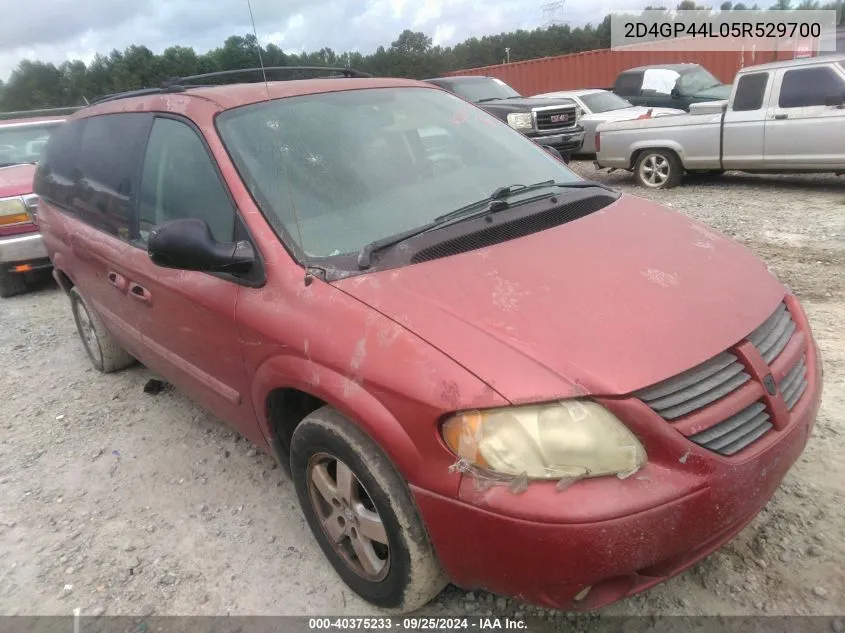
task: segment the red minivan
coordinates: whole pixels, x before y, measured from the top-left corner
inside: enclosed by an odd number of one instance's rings
[[[78,112],[51,137],[35,178],[40,224],[56,278],[67,293],[84,347],[97,370],[109,373],[139,360],[279,460],[293,479],[302,510],[320,546],[342,579],[363,598],[382,608],[405,612],[424,605],[449,582],[563,610],[590,610],[637,593],[688,568],[737,534],[766,504],[806,445],[821,399],[823,366],[807,318],[798,301],[749,250],[678,212],[580,178],[524,136],[475,106],[428,83],[371,77],[345,69],[346,76],[192,88],[193,77],[153,89],[110,97]]]

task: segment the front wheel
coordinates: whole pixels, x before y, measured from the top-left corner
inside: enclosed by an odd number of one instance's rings
[[[309,525],[322,550],[344,582],[362,598],[379,607],[398,613],[406,613],[422,607],[439,593],[448,581],[440,566],[407,486],[384,453],[362,430],[331,407],[324,407],[308,415],[297,427],[291,440],[291,471],[299,501]]]
[[[682,165],[677,155],[672,150],[646,150],[638,156],[635,168],[635,175],[639,184],[650,189],[666,189],[674,187],[680,184],[683,173]]]

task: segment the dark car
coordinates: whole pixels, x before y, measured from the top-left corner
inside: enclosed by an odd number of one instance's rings
[[[732,85],[723,83],[700,65],[691,63],[678,64],[656,65],[633,68],[619,74],[612,90],[615,94],[626,99],[635,106],[670,108],[682,109],[688,111],[692,103],[723,100],[729,98]]]
[[[487,76],[459,76],[430,79],[426,81],[445,89],[479,106],[541,145],[553,148],[559,152],[565,161],[582,146],[585,131],[580,124],[580,109],[572,99],[540,99],[524,97],[500,79]]]

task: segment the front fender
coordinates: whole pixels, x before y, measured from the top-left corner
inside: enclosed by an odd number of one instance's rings
[[[262,433],[271,445],[275,437],[267,411],[268,398],[271,392],[280,388],[293,388],[308,393],[330,405],[356,424],[376,442],[389,458],[403,478],[411,484],[455,497],[461,477],[458,473],[448,473],[448,467],[455,459],[445,448],[432,454],[435,430],[427,425],[425,430],[433,436],[421,446],[419,436],[416,442],[383,403],[361,383],[332,369],[308,359],[295,356],[280,355],[269,358],[257,370],[253,382],[251,395]]]

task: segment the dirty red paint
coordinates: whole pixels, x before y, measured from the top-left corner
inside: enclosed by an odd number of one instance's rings
[[[463,254],[329,283],[306,277],[262,215],[236,171],[213,125],[220,111],[267,98],[264,85],[245,85],[121,100],[82,110],[75,118],[121,111],[173,112],[188,118],[200,128],[267,270],[262,287],[238,286],[202,273],[157,269],[146,252],[76,221],[48,201],[40,205],[45,243],[57,270],[82,288],[121,346],[267,451],[275,439],[268,408],[270,393],[279,388],[297,389],[334,407],[374,439],[409,484],[442,565],[456,585],[482,588],[563,610],[596,608],[650,587],[695,563],[733,536],[759,512],[802,451],[814,423],[821,396],[821,362],[805,316],[798,303],[749,250],[678,213],[635,197],[623,196],[606,209],[556,228]],[[648,465],[625,479],[605,476],[558,487],[558,482],[533,482],[519,495],[504,486],[481,487],[472,472],[461,473],[439,432],[440,421],[453,412],[590,396],[611,411],[640,439],[648,454]],[[734,457],[723,457],[690,441],[687,436],[712,426],[749,399],[761,397],[759,377],[718,403],[670,424],[631,393],[686,370],[726,350],[742,348],[744,338],[774,311],[785,297],[798,332],[770,369],[779,381],[797,357],[806,353],[808,388],[790,414],[776,397],[771,402],[776,430]],[[314,80],[269,85],[271,98],[358,88],[428,85],[398,80]],[[105,266],[153,287],[153,311],[142,312],[103,280]],[[572,599],[588,585],[594,589],[577,605]]]

